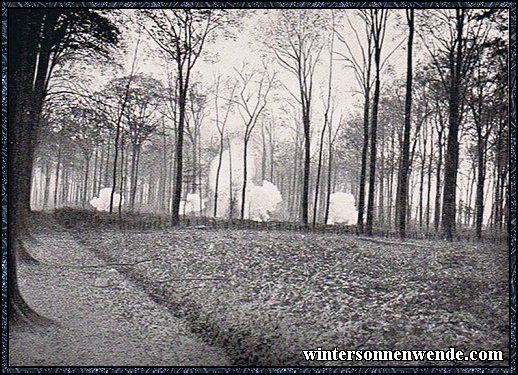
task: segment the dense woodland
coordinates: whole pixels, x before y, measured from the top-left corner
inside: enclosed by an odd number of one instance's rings
[[[218,59],[204,51],[216,49],[220,39],[235,39],[251,11],[200,10],[186,9],[94,13],[117,29],[125,45],[103,55],[88,56],[81,51],[83,40],[64,40],[57,50],[52,48],[33,166],[31,204],[34,209],[47,210],[65,206],[91,208],[89,201],[103,188],[111,188],[109,211],[122,215],[128,211],[168,213],[176,223],[182,215],[212,216],[247,219],[247,185],[269,181],[278,188],[283,200],[269,215],[273,219],[311,224],[329,222],[330,195],[337,191],[353,193],[358,213],[357,224],[360,232],[372,233],[373,228],[397,229],[404,237],[406,226],[426,232],[441,232],[451,238],[456,229],[474,229],[478,237],[487,229],[500,234],[506,231],[508,219],[508,70],[507,13],[502,10],[286,10],[259,12],[255,28],[267,18],[264,40],[252,33],[261,60],[239,64],[226,75],[214,71],[209,81],[196,73],[202,59]],[[149,54],[163,67],[165,74],[144,73],[138,56]],[[241,169],[226,168],[241,176],[228,176],[222,163],[236,163],[235,157],[222,157],[224,151],[240,155]],[[84,69],[95,69],[96,63],[104,67],[97,75],[104,75],[101,84],[93,83]],[[355,99],[344,108],[342,95]],[[61,17],[55,27],[64,27]],[[247,159],[253,154],[252,167]]]
[[[31,210],[55,210],[64,206],[91,211],[102,210],[119,220],[130,214],[150,213],[170,218],[173,227],[189,216],[242,220],[246,219],[297,222],[307,228],[329,224],[348,224],[364,235],[393,231],[403,238],[416,232],[453,240],[462,232],[472,237],[506,237],[509,220],[508,11],[495,9],[242,10],[188,9],[93,10],[72,8],[10,9],[8,30],[9,158],[10,248],[8,254],[9,320],[45,321],[26,304],[18,288],[16,259],[37,263],[24,246],[31,236],[28,220]],[[354,214],[351,220],[336,219],[347,210]],[[352,197],[344,208],[344,196]]]
[[[46,210],[64,207],[93,208],[90,202],[104,188],[110,188],[108,212],[122,216],[126,212],[150,212],[170,215],[174,225],[184,215],[251,219],[251,188],[267,180],[281,193],[282,201],[267,212],[269,220],[298,221],[308,225],[329,223],[331,194],[339,191],[353,194],[357,216],[354,221],[360,233],[373,233],[373,228],[397,231],[404,237],[409,229],[453,237],[458,230],[468,230],[480,237],[484,231],[505,235],[508,221],[508,16],[505,10],[485,9],[415,10],[278,10],[256,11],[178,9],[174,10],[91,11],[60,10],[40,11],[41,41],[35,46],[41,76],[34,78],[41,90],[35,133],[31,180],[31,209]],[[231,45],[245,31],[257,53],[254,61],[240,61],[223,73],[209,66],[226,52],[217,50],[222,42]],[[153,60],[155,69],[147,67],[143,56]]]
[[[28,366],[185,365],[220,366],[309,366],[301,352],[318,344],[323,349],[344,341],[349,348],[415,349],[452,347],[501,355],[470,363],[503,366],[510,359],[509,258],[508,242],[510,161],[509,110],[509,10],[503,9],[151,9],[8,8],[8,221],[7,282],[9,325],[9,364]],[[428,361],[422,365],[466,365],[467,361]],[[378,362],[357,361],[355,365],[401,364],[386,360]],[[30,329],[10,329],[21,323]]]

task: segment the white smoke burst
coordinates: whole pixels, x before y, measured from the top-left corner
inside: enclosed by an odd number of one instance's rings
[[[99,193],[99,197],[94,197],[89,201],[90,205],[97,209],[99,211],[109,211],[112,188],[102,188]],[[118,207],[120,203],[124,204],[123,203],[124,201],[121,202],[121,198],[120,194],[114,192],[113,207]]]
[[[339,224],[337,223],[347,224],[351,225],[356,223],[358,213],[356,209],[354,196],[352,194],[343,192],[336,192],[330,195],[330,208],[328,222],[327,224]]]
[[[220,170],[218,184],[218,204],[217,217],[227,217],[232,206],[236,218],[240,211],[244,172],[243,153],[244,155],[243,145],[238,142],[232,142],[229,147],[222,153]],[[272,212],[276,210],[277,206],[282,200],[281,194],[277,187],[268,181],[263,181],[262,185],[256,185],[252,182],[255,180],[257,172],[255,158],[252,151],[247,158],[247,184],[245,202],[245,218],[258,221],[265,221],[269,220]],[[213,194],[216,189],[217,172],[219,161],[219,155],[211,163],[209,178],[209,184]]]

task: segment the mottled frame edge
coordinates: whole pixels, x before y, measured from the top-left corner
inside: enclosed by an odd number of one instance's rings
[[[293,373],[297,372],[320,373],[516,373],[516,367],[516,254],[516,42],[516,5],[512,2],[431,2],[427,3],[405,2],[273,2],[266,3],[256,2],[80,2],[2,2],[2,166],[2,231],[1,235],[2,245],[2,331],[1,343],[2,359],[2,372],[17,373],[29,372],[56,373],[181,373],[185,372],[200,373],[224,372],[235,373]],[[510,30],[509,79],[510,111],[509,115],[510,197],[510,256],[509,280],[510,284],[510,367],[308,367],[304,368],[290,367],[135,367],[10,367],[8,353],[7,284],[7,230],[8,226],[7,213],[8,206],[7,193],[7,139],[8,135],[7,104],[7,12],[9,8],[32,8],[42,7],[125,8],[166,8],[179,7],[202,8],[366,8],[370,7],[397,8],[505,8],[510,10],[509,24]]]

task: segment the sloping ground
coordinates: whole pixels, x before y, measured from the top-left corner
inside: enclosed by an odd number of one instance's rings
[[[508,365],[508,253],[506,248],[466,243],[411,241],[406,243],[332,235],[234,230],[179,229],[164,231],[144,231],[90,230],[76,231],[74,236],[108,262],[135,263],[135,266],[118,268],[156,302],[168,307],[172,313],[189,321],[191,329],[203,336],[206,341],[225,350],[234,364],[243,365],[289,366],[358,365],[464,365]],[[345,350],[410,350],[415,349],[448,350],[451,346],[466,352],[472,350],[503,350],[504,362],[304,362],[302,351],[316,348]]]
[[[144,293],[130,283],[114,268],[105,264],[55,223],[40,224],[34,238],[39,242],[31,245],[31,253],[44,264],[34,266],[20,265],[19,275],[21,292],[31,306],[42,315],[53,320],[55,324],[47,328],[15,327],[11,330],[9,340],[9,366],[189,366],[230,365],[223,351],[211,347],[190,331],[185,322],[173,316],[169,310],[154,302]]]

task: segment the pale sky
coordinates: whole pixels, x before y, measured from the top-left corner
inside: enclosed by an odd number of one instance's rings
[[[236,76],[234,69],[240,69],[244,62],[262,69],[262,56],[267,50],[262,33],[264,24],[272,19],[274,10],[259,10],[250,17],[244,17],[242,25],[237,31],[235,40],[220,38],[213,42],[206,44],[204,51],[194,70],[194,78],[208,88],[214,84],[214,77],[219,73],[223,79],[227,77],[231,78]],[[361,96],[353,94],[358,88],[352,69],[345,67],[339,55],[335,54],[334,59],[332,94],[336,99],[335,121],[343,114],[345,119],[349,113],[356,111],[355,105],[361,103]],[[158,52],[158,47],[149,36],[143,33],[139,51],[139,56],[137,68],[138,72],[151,75],[165,83],[166,72],[165,63]],[[329,50],[324,48],[320,57],[321,61],[317,67],[314,78],[313,120],[315,124],[321,123],[328,76],[329,58]],[[295,77],[280,66],[270,57],[267,65],[269,69],[277,72],[277,78],[282,84],[280,88],[276,90],[277,97],[294,102],[290,95],[282,86],[283,84],[293,92],[297,92],[297,82]],[[392,19],[389,18],[385,52],[387,55],[405,38],[404,34],[394,32],[396,20],[395,16],[398,11],[393,11]],[[396,76],[401,76],[406,71],[404,44],[393,53],[388,62],[393,68]],[[118,75],[129,74],[136,38],[136,24],[134,24],[130,33],[125,33],[124,37],[128,44],[125,72],[118,72]],[[355,26],[361,32],[361,22],[354,14],[354,10],[345,10]],[[338,26],[344,36],[352,34],[345,18]],[[96,80],[99,87],[114,77],[109,75],[99,75]],[[272,101],[267,105],[270,112],[277,113],[280,102]],[[345,47],[335,37],[335,52],[346,53]],[[358,50],[356,40],[351,38],[350,45],[355,54]],[[135,19],[134,13],[140,10],[125,10],[128,17]],[[237,116],[229,121],[239,127],[240,118]],[[211,131],[211,127],[207,124],[205,134]],[[297,12],[297,10],[284,10],[288,12]]]

